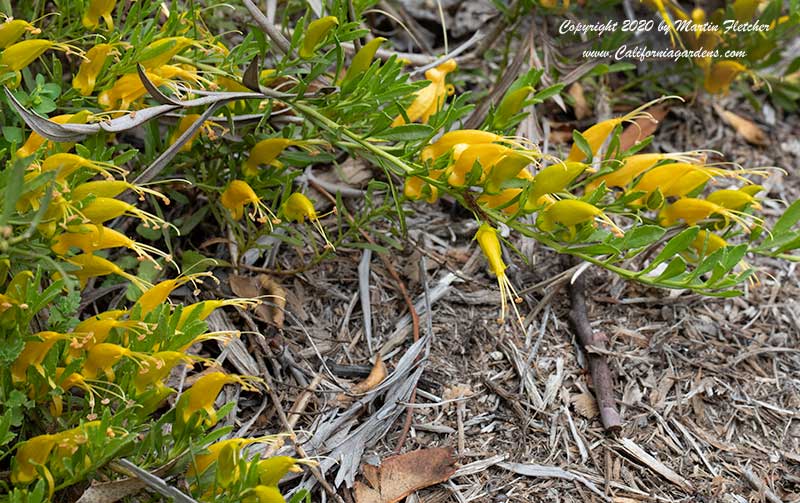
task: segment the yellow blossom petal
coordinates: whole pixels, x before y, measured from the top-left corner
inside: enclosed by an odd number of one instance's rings
[[[99,25],[101,17],[102,18],[110,32],[114,27],[113,20],[111,14],[116,4],[116,0],[89,0],[88,4],[84,13],[82,20],[83,25],[87,28],[92,29],[96,29]]]
[[[88,51],[85,56],[86,58],[81,64],[78,72],[72,82],[72,86],[84,96],[90,96],[94,90],[96,79],[102,70],[109,55],[113,52],[114,48],[111,44],[97,44]]]
[[[442,109],[448,95],[452,93],[452,88],[447,86],[445,81],[447,74],[455,70],[457,67],[455,60],[450,59],[436,67],[425,72],[426,79],[430,81],[430,84],[416,93],[415,98],[406,110],[406,115],[411,122],[415,122],[419,120],[423,123],[427,123],[431,116]],[[394,120],[391,125],[393,127],[407,123],[402,115],[398,115]]]

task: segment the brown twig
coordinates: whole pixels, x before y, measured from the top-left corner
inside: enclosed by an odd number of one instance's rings
[[[585,352],[588,365],[592,378],[594,391],[600,413],[601,420],[605,429],[611,431],[619,431],[621,427],[621,419],[617,408],[613,390],[613,380],[604,354],[588,351],[593,347],[605,352],[607,339],[604,334],[600,333],[595,334],[591,328],[587,313],[585,293],[586,270],[576,277],[568,284],[568,288],[571,305],[569,313],[569,321],[575,335]]]

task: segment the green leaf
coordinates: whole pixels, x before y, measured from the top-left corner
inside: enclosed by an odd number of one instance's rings
[[[2,214],[0,214],[0,227],[5,226],[8,220],[15,211],[15,206],[21,194],[24,183],[24,175],[26,164],[22,159],[18,159],[14,164],[13,168],[7,173],[6,188],[4,196],[4,202],[2,210]]]
[[[588,77],[595,76],[599,76],[608,73],[632,70],[636,68],[635,64],[624,62],[609,65],[604,63],[596,66],[584,76]]]
[[[393,141],[411,141],[424,139],[433,135],[434,131],[431,126],[424,124],[404,124],[386,130],[374,136],[383,139]]]
[[[626,233],[624,237],[615,239],[613,244],[623,250],[644,247],[652,244],[661,239],[666,232],[664,228],[654,225],[641,225],[633,228]]]
[[[675,256],[670,262],[664,270],[656,279],[656,281],[665,281],[681,274],[686,271],[686,262],[681,256]]]
[[[543,101],[551,97],[560,93],[565,86],[564,84],[556,84],[538,91],[534,96],[534,100]]]
[[[684,230],[669,241],[646,269],[640,272],[640,275],[649,272],[659,264],[667,260],[688,248],[697,236],[700,229],[696,225]]]
[[[578,147],[584,154],[586,158],[586,163],[591,163],[593,155],[592,148],[588,142],[579,131],[573,129],[573,139],[575,143]]]
[[[689,277],[687,281],[690,281],[710,271],[712,271],[717,264],[721,264],[726,253],[727,247],[716,250],[705,258],[695,269]]]
[[[800,219],[800,200],[796,201],[785,210],[782,215],[775,224],[772,229],[772,234],[777,237],[789,231]]]

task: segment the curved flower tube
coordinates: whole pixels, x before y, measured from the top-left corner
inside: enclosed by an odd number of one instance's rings
[[[522,301],[505,273],[507,267],[502,258],[502,250],[496,229],[484,222],[479,228],[475,236],[482,251],[487,260],[489,266],[489,270],[497,277],[501,298],[501,311],[498,319],[498,323],[504,323],[507,310],[509,305],[508,298],[512,299],[511,304],[520,326],[524,329],[524,325],[516,305]]]
[[[305,30],[302,45],[298,53],[302,59],[308,59],[312,57],[316,49],[327,37],[333,27],[340,25],[338,19],[334,16],[328,16],[312,21]]]
[[[625,235],[620,228],[599,208],[584,201],[572,199],[564,199],[552,203],[539,213],[537,220],[537,226],[542,230],[548,232],[555,230],[557,224],[567,227],[570,233],[570,237],[574,237],[577,225],[598,219],[610,228],[613,234],[619,236]]]
[[[598,123],[585,130],[581,133],[587,142],[594,157],[616,126],[625,122],[631,122],[641,118],[648,118],[655,121],[651,114],[644,111],[654,104],[667,98],[660,98],[651,101],[622,116],[606,120]],[[585,161],[586,155],[580,148],[577,143],[573,143],[566,161]]]
[[[41,30],[25,20],[8,18],[7,20],[0,25],[0,49],[4,49],[9,46],[15,43],[26,31],[34,35],[41,33]]]
[[[101,17],[105,23],[108,30],[113,30],[114,24],[111,14],[116,4],[116,0],[89,0],[87,7],[82,18],[82,23],[84,27],[91,29],[95,29],[99,27]]]
[[[95,86],[96,80],[103,68],[109,55],[114,51],[114,46],[110,44],[98,44],[87,51],[84,61],[81,64],[78,72],[73,79],[72,83],[72,87],[79,91],[82,96],[88,96],[92,94]]]
[[[426,124],[431,116],[441,110],[444,105],[446,98],[454,92],[452,85],[447,85],[445,81],[447,74],[455,70],[457,67],[455,60],[450,59],[436,67],[425,72],[426,79],[430,81],[430,84],[417,92],[414,99],[405,112],[410,122],[414,122],[419,121]],[[406,121],[403,115],[398,115],[391,124],[392,127],[405,124]]]
[[[268,223],[270,226],[281,222],[270,209],[255,193],[250,185],[241,180],[233,180],[226,189],[221,196],[220,201],[223,206],[230,211],[231,217],[235,220],[239,220],[243,217],[245,205],[253,205],[253,210],[248,216],[253,220],[260,223]]]
[[[288,220],[300,223],[304,222],[306,218],[308,218],[326,242],[325,247],[334,251],[335,248],[328,238],[320,221],[320,217],[317,213],[311,201],[304,195],[300,193],[293,193],[287,199],[281,207],[281,212]]]

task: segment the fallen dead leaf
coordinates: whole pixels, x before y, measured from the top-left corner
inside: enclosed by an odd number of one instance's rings
[[[350,394],[357,395],[365,393],[379,385],[386,377],[388,372],[384,362],[380,357],[376,357],[376,361],[367,377],[362,381],[354,385],[350,390]],[[348,403],[353,399],[349,394],[342,393],[337,396],[337,400],[341,403]]]
[[[234,294],[243,298],[260,298],[266,296],[269,303],[260,304],[255,309],[255,314],[257,318],[264,322],[272,324],[279,328],[283,328],[284,320],[284,313],[286,302],[286,293],[282,286],[266,274],[260,274],[256,277],[250,276],[231,275],[229,278],[229,284]]]
[[[723,120],[729,125],[741,136],[749,143],[756,145],[769,145],[769,140],[767,136],[755,123],[732,112],[724,110],[721,106],[715,105],[714,108]]]
[[[355,486],[355,503],[397,503],[415,491],[447,480],[456,472],[455,461],[452,448],[432,448],[417,450],[385,459],[379,467],[368,465],[362,465],[362,471],[369,485],[356,481]]]
[[[669,108],[664,105],[658,105],[647,110],[656,122],[646,117],[638,119],[633,123],[629,125],[625,128],[620,136],[620,146],[621,150],[627,150],[643,140],[647,137],[655,132],[663,118],[667,115]]]
[[[353,386],[350,391],[355,394],[362,394],[378,386],[386,377],[387,373],[387,369],[383,360],[378,356],[373,367],[367,378]]]
[[[571,400],[575,410],[582,416],[588,419],[592,419],[598,415],[598,410],[596,401],[593,395],[589,393],[581,393],[574,396]]]
[[[573,98],[574,102],[573,108],[576,119],[580,120],[590,116],[591,112],[588,106],[584,95],[583,88],[579,82],[575,82],[568,90],[568,94]]]

